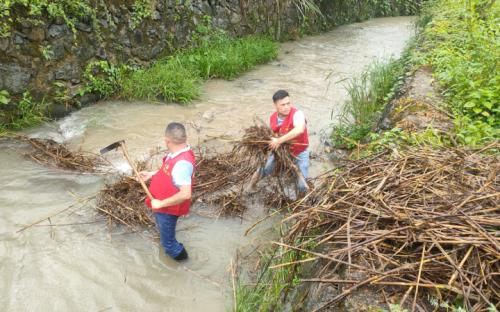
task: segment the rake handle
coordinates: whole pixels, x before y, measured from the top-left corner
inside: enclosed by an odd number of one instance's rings
[[[131,160],[129,156],[124,142],[121,142],[120,145],[122,149],[124,155],[129,164],[132,168],[134,173],[136,176],[142,187],[146,193],[150,200],[154,199],[152,195],[141,177],[135,166]]]

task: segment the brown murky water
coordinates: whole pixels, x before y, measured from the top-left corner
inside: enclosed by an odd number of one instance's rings
[[[180,221],[178,237],[187,247],[191,257],[187,263],[178,265],[161,254],[157,243],[138,234],[130,234],[114,231],[112,235],[106,225],[89,205],[77,206],[62,214],[53,217],[45,221],[22,232],[16,232],[25,225],[51,215],[75,203],[73,193],[85,198],[99,191],[104,182],[103,176],[81,175],[43,167],[24,159],[18,146],[5,142],[0,144],[0,311],[192,311],[222,311],[230,309],[232,300],[229,265],[237,250],[245,249],[268,239],[272,229],[272,225],[260,226],[248,238],[242,234],[263,212],[254,211],[243,219],[214,219],[193,215]],[[77,112],[61,121],[30,131],[31,135],[54,138],[68,143],[73,147],[95,152],[116,140],[125,139],[133,157],[140,158],[152,147],[161,145],[165,125],[173,120],[188,124],[189,140],[192,145],[200,144],[221,149],[227,147],[231,138],[240,137],[242,129],[253,124],[254,116],[266,120],[272,109],[271,96],[276,89],[289,89],[293,103],[307,115],[314,154],[321,152],[321,136],[332,122],[347,94],[339,81],[355,75],[374,59],[398,55],[413,32],[411,17],[377,19],[362,23],[339,27],[332,32],[282,44],[278,61],[261,66],[233,81],[214,80],[205,84],[201,100],[187,107],[144,103],[103,102]],[[109,157],[119,170],[127,170],[128,166],[118,152]],[[325,163],[314,162],[312,175],[323,170]]]

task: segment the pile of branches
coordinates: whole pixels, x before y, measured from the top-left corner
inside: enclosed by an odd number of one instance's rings
[[[462,298],[468,311],[485,311],[491,305],[498,307],[500,300],[500,159],[498,155],[453,149],[425,150],[414,148],[405,151],[388,153],[367,159],[348,163],[339,174],[332,174],[325,177],[321,185],[311,192],[308,202],[295,206],[295,213],[287,219],[292,222],[285,246],[313,256],[326,265],[318,271],[316,277],[302,280],[308,282],[331,283],[339,287],[339,294],[321,308],[331,307],[361,286],[375,285],[388,301],[394,301],[413,310],[427,311],[429,306],[428,295],[443,301],[453,302],[456,297]]]
[[[197,159],[194,188],[192,202],[204,202],[216,207],[213,216],[242,216],[248,206],[245,190],[246,185],[255,171],[264,164],[270,154],[268,144],[271,139],[272,132],[268,127],[260,126],[254,126],[246,129],[244,135],[241,140],[235,142],[233,149],[227,153],[207,155],[201,151],[197,151]],[[149,227],[155,223],[150,211],[144,205],[145,194],[136,180],[123,176],[115,184],[110,184],[98,194],[97,208],[115,221],[132,228],[141,227]],[[289,202],[288,196],[285,192],[285,184],[283,180],[297,170],[287,146],[282,146],[276,151],[277,165],[274,178],[269,180],[269,190],[261,192],[265,203],[276,207],[285,202]],[[139,170],[146,168],[148,164],[142,163]]]
[[[105,164],[103,158],[97,155],[80,151],[72,152],[68,149],[66,145],[57,142],[51,139],[44,139],[30,138],[26,136],[16,136],[15,138],[30,144],[33,149],[25,155],[42,165],[80,172],[94,173],[102,169]]]
[[[285,189],[289,182],[294,181],[298,170],[290,153],[288,145],[283,145],[271,153],[268,146],[273,134],[269,127],[255,125],[246,129],[242,138],[236,142],[230,152],[209,157],[200,154],[196,157],[199,161],[196,169],[194,197],[219,206],[218,214],[220,216],[241,216],[247,209],[246,197],[243,191],[256,171],[264,165],[268,157],[273,153],[276,160],[276,167],[272,179],[267,183],[269,191],[261,191],[265,205],[277,207],[286,202],[290,201]]]

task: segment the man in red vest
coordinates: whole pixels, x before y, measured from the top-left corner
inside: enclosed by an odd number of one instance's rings
[[[190,147],[186,142],[187,137],[185,128],[182,124],[173,122],[168,125],[165,132],[165,143],[170,153],[163,160],[163,164],[159,170],[150,172],[146,171],[141,172],[141,177],[146,181],[151,179],[149,189],[154,199],[146,198],[146,205],[150,207],[154,213],[160,234],[161,243],[168,255],[178,261],[187,259],[188,255],[183,245],[176,240],[175,235],[176,224],[178,217],[189,213],[191,199],[195,165],[195,157]]]
[[[273,100],[275,111],[270,117],[270,126],[273,131],[278,137],[272,139],[269,144],[271,150],[277,149],[281,144],[290,143],[290,151],[294,157],[296,163],[300,170],[302,177],[298,177],[298,186],[299,192],[303,193],[307,191],[307,187],[305,179],[308,177],[309,157],[308,142],[308,135],[305,117],[303,113],[292,106],[288,92],[284,90],[278,90],[273,96]],[[253,190],[256,184],[261,178],[271,174],[275,167],[275,160],[273,154],[268,159],[265,166],[255,172],[250,181],[249,190]]]

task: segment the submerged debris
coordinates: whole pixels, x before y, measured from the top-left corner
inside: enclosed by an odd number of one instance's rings
[[[316,273],[316,277],[302,280],[308,282],[330,283],[339,287],[339,293],[319,309],[331,307],[360,287],[376,284],[383,293],[386,303],[398,303],[422,310],[429,304],[428,295],[443,301],[453,302],[456,297],[462,297],[469,311],[485,311],[490,304],[497,305],[500,301],[500,190],[500,163],[498,155],[485,155],[479,152],[456,149],[424,150],[416,147],[407,150],[379,155],[363,160],[348,163],[341,172],[324,177],[322,184],[313,190],[306,202],[296,205],[293,215],[286,219],[290,224],[290,231],[283,246],[297,250],[322,260],[326,265]]]
[[[244,188],[252,175],[259,167],[263,165],[269,155],[268,146],[272,133],[269,128],[262,126],[254,126],[245,130],[243,138],[235,143],[234,148],[230,152],[208,156],[201,151],[197,151],[197,158],[193,202],[206,202],[217,209],[210,214],[214,216],[242,216],[247,208],[246,196],[244,192]],[[144,203],[145,194],[141,188],[139,183],[129,177],[123,177],[115,183],[107,186],[98,196],[98,208],[115,221],[126,225],[130,227],[143,226],[149,227],[154,224],[154,220]],[[277,208],[280,203],[289,202],[284,180],[290,180],[296,169],[291,155],[288,151],[286,146],[282,146],[276,153],[277,162],[276,175],[270,179],[269,188],[261,192],[265,202]]]
[[[17,136],[14,138],[29,143],[33,149],[26,153],[25,155],[40,164],[53,167],[80,172],[93,173],[100,171],[106,163],[104,159],[98,155],[86,152],[80,151],[73,152],[68,149],[66,145],[57,142],[51,139],[46,139],[30,138],[26,136]]]

